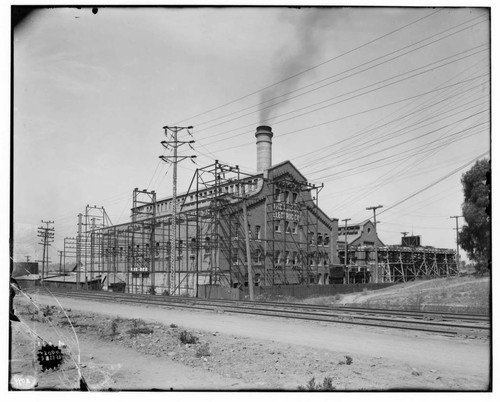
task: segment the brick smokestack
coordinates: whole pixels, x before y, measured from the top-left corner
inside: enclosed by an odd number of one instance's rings
[[[256,141],[257,147],[257,170],[260,174],[272,166],[272,140],[273,134],[272,130],[270,126],[258,126],[255,135],[257,139]]]

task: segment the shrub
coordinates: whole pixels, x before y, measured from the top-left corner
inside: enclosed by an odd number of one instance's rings
[[[185,330],[180,333],[180,340],[182,343],[183,344],[196,344],[198,341],[198,337],[197,337],[191,333]]]
[[[47,305],[40,308],[40,311],[44,317],[48,317],[52,315],[53,313],[53,311],[52,306]]]
[[[335,390],[335,386],[333,384],[333,378],[331,377],[325,377],[323,381],[323,383],[318,383],[316,384],[314,376],[306,385],[305,387],[301,386],[297,387],[301,391],[331,391]]]
[[[114,337],[119,334],[118,329],[118,325],[119,319],[114,319],[111,323],[111,336]]]
[[[353,361],[352,357],[351,357],[347,355],[345,356],[343,357],[345,357],[345,361],[339,361],[338,365],[351,365]]]

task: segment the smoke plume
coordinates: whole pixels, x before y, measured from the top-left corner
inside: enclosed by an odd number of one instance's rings
[[[287,46],[280,49],[272,67],[277,72],[276,81],[283,80],[284,81],[262,92],[260,101],[264,102],[291,91],[298,87],[303,75],[294,76],[303,71],[320,62],[317,57],[322,46],[325,34],[333,24],[335,13],[339,10],[321,8],[295,9],[296,14],[289,14],[293,10],[288,10],[283,14],[283,18],[295,26],[295,34]],[[261,106],[266,108],[260,111],[260,124],[270,123],[277,110],[286,104],[289,96],[286,95]],[[280,102],[277,106],[266,107],[274,104]],[[287,79],[289,76],[294,78]]]

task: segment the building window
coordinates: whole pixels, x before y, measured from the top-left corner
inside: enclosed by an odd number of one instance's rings
[[[288,191],[284,191],[284,201],[286,202],[290,202],[289,196],[290,198],[290,192]]]
[[[257,250],[255,253],[255,263],[258,264],[262,264],[262,252],[261,250]]]
[[[291,233],[291,226],[289,221],[285,221],[285,232],[287,233]]]
[[[281,260],[281,251],[275,251],[275,265],[280,264]]]
[[[285,254],[285,260],[286,265],[289,265],[290,263],[290,251],[286,251]]]
[[[238,263],[238,249],[236,248],[232,250],[232,260],[233,264],[237,265]]]
[[[315,236],[314,232],[309,232],[309,234],[308,239],[310,244],[314,244]]]
[[[297,202],[298,194],[294,192],[293,194],[292,192],[292,203],[296,203]]]
[[[280,233],[281,233],[281,221],[276,221],[275,224],[275,232]]]
[[[323,243],[323,238],[321,234],[318,234],[317,237],[317,243],[318,245],[322,245]]]
[[[329,236],[330,235],[326,234],[324,236],[324,244],[325,246],[329,245]]]
[[[255,227],[255,235],[257,240],[260,240],[261,238],[261,226],[257,225]]]
[[[298,232],[298,224],[297,222],[293,222],[292,227],[292,232],[293,234],[297,234]]]
[[[280,195],[281,193],[279,188],[276,188],[275,191],[274,196],[275,202],[279,202],[280,200]]]

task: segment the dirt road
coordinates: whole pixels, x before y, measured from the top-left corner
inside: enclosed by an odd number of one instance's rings
[[[221,312],[197,312],[169,308],[147,307],[125,304],[85,301],[62,298],[58,300],[66,310],[101,314],[110,318],[139,319],[168,326],[173,323],[181,327],[220,334],[218,347],[222,350],[233,341],[237,345],[248,341],[248,348],[255,351],[255,358],[245,353],[245,345],[239,352],[233,347],[235,366],[245,365],[246,360],[262,359],[260,368],[294,364],[294,353],[314,358],[304,374],[297,372],[295,376],[288,375],[284,369],[275,368],[277,379],[266,383],[266,376],[253,378],[247,373],[249,378],[231,377],[231,370],[222,377],[216,373],[192,374],[187,376],[185,366],[172,369],[178,376],[176,387],[229,389],[240,388],[277,388],[293,389],[309,380],[304,375],[327,375],[329,370],[319,370],[327,355],[329,360],[348,355],[353,357],[358,366],[350,366],[354,373],[346,371],[348,366],[336,367],[336,373],[346,381],[339,389],[382,389],[399,388],[477,390],[489,388],[489,373],[490,343],[485,340],[421,334],[416,332],[389,330],[344,324],[314,323],[295,320],[264,318],[234,315]],[[115,356],[120,356],[121,377],[137,376],[135,384],[142,383],[145,373],[147,386],[155,385],[159,378],[155,373],[161,373],[161,363],[149,358],[145,371],[131,375],[129,364],[142,366],[139,357],[126,357],[117,350]],[[56,305],[54,298],[44,295],[36,295],[35,299],[39,304]],[[104,351],[114,347],[96,344],[92,350],[93,357],[103,356]],[[287,363],[275,358],[275,350],[281,350],[282,356],[291,360]],[[182,381],[183,378],[196,378],[196,382]],[[315,363],[319,371],[309,370]],[[223,367],[214,371],[224,372]],[[300,365],[304,363],[300,360],[295,363]]]

